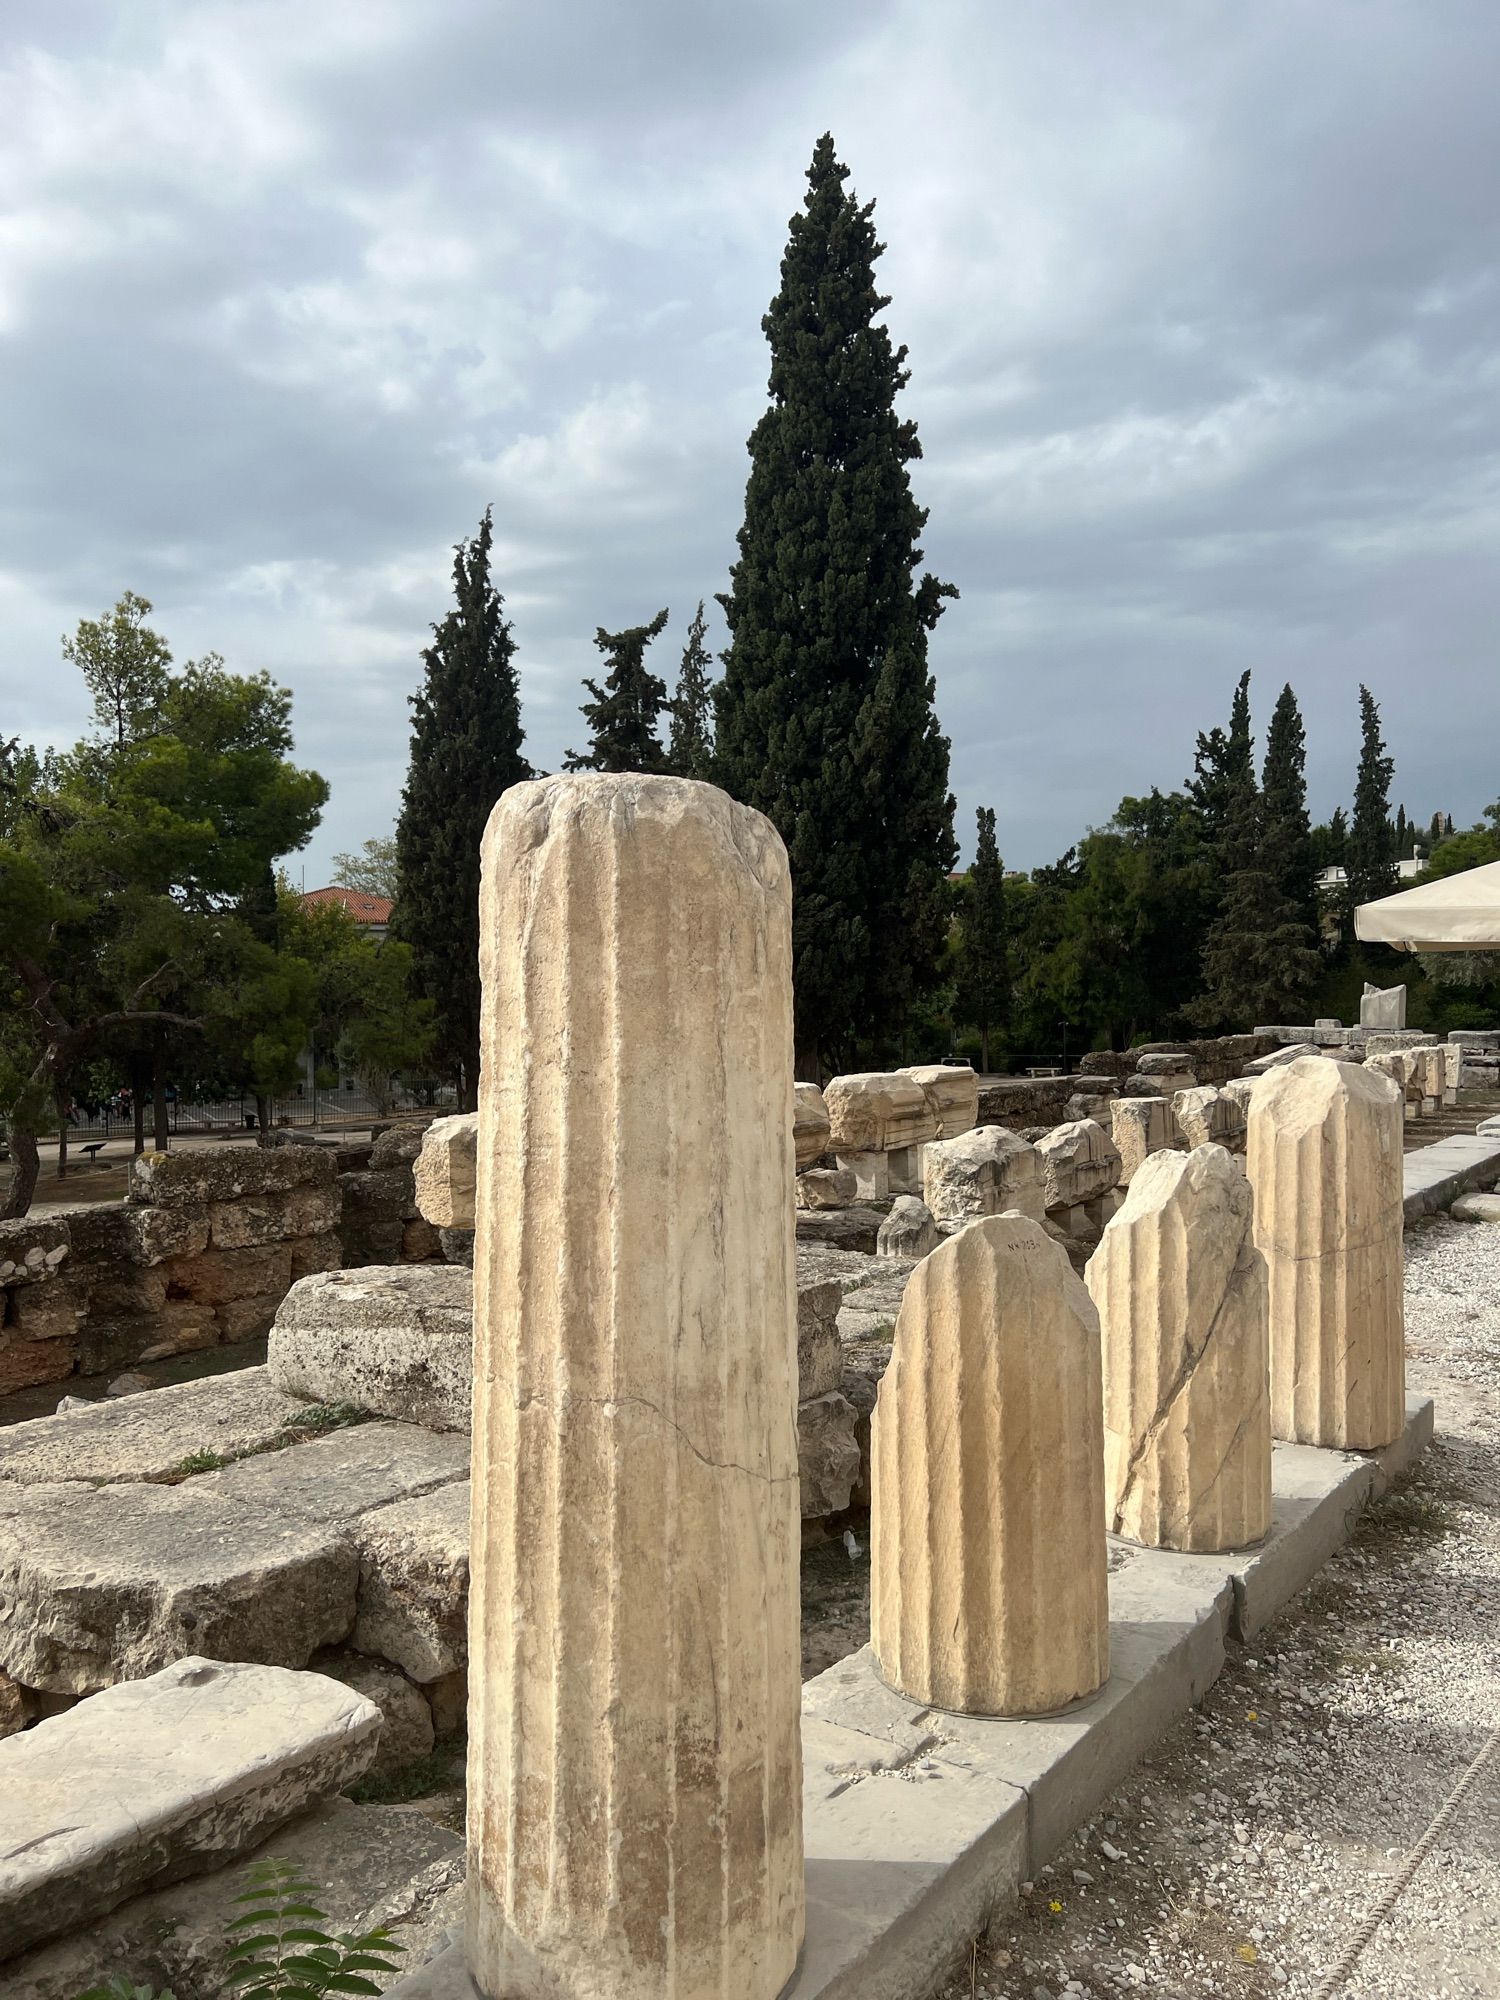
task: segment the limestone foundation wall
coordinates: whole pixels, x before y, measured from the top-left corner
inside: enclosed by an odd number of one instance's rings
[[[1106,1509],[1111,1531],[1149,1545],[1195,1553],[1241,1548],[1262,1539],[1271,1525],[1271,1434],[1268,1371],[1267,1280],[1265,1259],[1253,1243],[1251,1189],[1243,1173],[1224,1147],[1206,1144],[1189,1153],[1163,1150],[1144,1161],[1088,1265],[1086,1283],[1100,1316],[1103,1359]]]
[[[1272,1427],[1276,1437],[1336,1448],[1373,1449],[1394,1441],[1404,1424],[1402,1100],[1395,1083],[1364,1066],[1306,1056],[1264,1075],[1250,1099],[1247,1168],[1255,1199],[1255,1238],[1268,1264]]]
[[[789,878],[784,850],[769,822],[704,785],[673,779],[584,775],[521,784],[502,797],[485,832],[482,895],[483,1050],[476,1197],[468,1958],[479,1987],[494,2000],[772,2000],[792,1972],[802,1933],[796,1310]]]
[[[1097,1313],[1065,1254],[1036,1221],[1007,1213],[972,1223],[925,1258],[909,1280],[872,1420],[871,1639],[881,1674],[909,1698],[973,1714],[1043,1715],[1094,1693],[1108,1676],[1108,1619],[1102,1464],[1100,1355]]]

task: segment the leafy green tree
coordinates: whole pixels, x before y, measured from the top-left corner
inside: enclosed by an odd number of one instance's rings
[[[399,883],[399,870],[396,839],[392,836],[367,838],[356,853],[343,852],[335,854],[333,861],[333,880],[338,886],[395,901]]]
[[[480,1000],[478,896],[481,840],[491,809],[504,791],[534,775],[525,758],[513,637],[491,576],[492,518],[488,508],[473,539],[456,545],[453,569],[455,605],[433,629],[433,643],[423,651],[424,684],[412,698],[413,720],[410,760],[397,829],[398,889],[391,931],[411,949],[418,989],[435,1004],[437,1058],[455,1078],[461,1108],[473,1109],[478,1097]]]
[[[434,1036],[434,1004],[417,992],[411,948],[392,938],[377,942],[338,905],[307,906],[283,883],[279,900],[288,948],[309,967],[313,980],[314,1013],[310,1026],[317,1045],[352,1068],[381,1112],[390,1107],[394,1079],[423,1069],[431,1053]]]
[[[116,673],[106,702],[87,662],[79,659],[94,700],[98,734],[45,761],[11,750],[3,761],[0,816],[0,1104],[10,1143],[11,1173],[3,1213],[25,1214],[38,1173],[37,1133],[45,1110],[96,1052],[113,1050],[129,1064],[140,1101],[160,1073],[168,1036],[202,1036],[207,1017],[226,1015],[225,999],[256,939],[239,908],[280,854],[293,851],[310,837],[327,794],[322,779],[291,764],[290,697],[263,676],[235,677],[212,655],[151,686],[148,717],[141,682]],[[273,981],[239,1011],[240,1050],[277,1032],[282,996]],[[147,661],[166,661],[166,647],[138,623],[144,600],[126,598],[123,625]]]
[[[667,686],[646,667],[646,649],[667,625],[668,611],[664,608],[646,625],[613,633],[597,628],[595,642],[609,666],[603,687],[589,678],[583,683],[594,699],[581,705],[581,712],[590,726],[592,741],[587,753],[568,752],[565,761],[568,771],[664,773],[669,763],[660,739],[660,717],[667,704]]]
[[[1319,921],[1314,859],[1307,799],[1304,725],[1292,687],[1287,683],[1278,698],[1267,733],[1262,779],[1265,858],[1281,899],[1290,905],[1316,940]]]
[[[1204,955],[1205,992],[1199,1011],[1204,1025],[1227,1032],[1246,1031],[1258,1024],[1292,1018],[1317,981],[1322,965],[1313,928],[1283,887],[1277,870],[1281,857],[1269,835],[1265,797],[1250,778],[1240,783],[1229,817],[1224,848],[1227,866],[1220,912],[1206,936]]]
[[[989,1071],[991,1035],[1003,1027],[1009,1011],[1010,983],[1007,904],[1003,865],[997,849],[995,810],[981,807],[977,812],[976,857],[965,882],[961,908],[957,1003],[963,1019],[979,1029],[982,1070]]]
[[[706,620],[701,599],[689,630],[679,670],[676,692],[672,700],[668,763],[677,775],[700,780],[710,780],[713,766],[712,693],[709,675],[711,656],[705,644]]]
[[[778,292],[762,322],[771,349],[770,404],[749,439],[751,466],[730,591],[721,599],[730,631],[723,679],[716,690],[715,777],[728,792],[769,815],[787,844],[794,887],[793,940],[798,1076],[817,1080],[826,1057],[899,1037],[920,994],[935,982],[947,932],[947,872],[956,860],[946,741],[934,712],[926,642],[953,588],[921,570],[925,513],[912,494],[908,465],[921,455],[915,424],[895,412],[909,370],[879,316],[890,301],[876,288],[873,209],[844,191],[848,174],[825,133],[814,151],[803,209],[791,219]]]
[[[111,611],[98,620],[81,620],[73,637],[62,639],[63,657],[80,668],[92,699],[97,727],[118,751],[154,730],[168,686],[171,655],[162,638],[143,622],[152,610],[151,602],[127,590]]]
[[[1381,735],[1379,708],[1367,687],[1360,685],[1361,747],[1347,851],[1347,926],[1352,936],[1353,912],[1358,906],[1394,892],[1398,883],[1394,834],[1389,811],[1389,792],[1395,766]]]

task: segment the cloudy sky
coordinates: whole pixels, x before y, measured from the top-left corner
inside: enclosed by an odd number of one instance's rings
[[[1351,790],[1359,680],[1380,699],[1405,803],[1467,822],[1500,792],[1500,206],[1500,8],[1486,0],[1088,0],[582,0],[525,8],[494,0],[8,0],[0,19],[0,733],[68,742],[85,718],[58,636],[130,587],[147,595],[179,660],[215,647],[238,669],[266,667],[294,689],[299,755],[333,783],[325,826],[303,858],[311,887],[335,851],[392,827],[421,642],[446,605],[451,546],[494,501],[500,582],[516,629],[531,757],[550,769],[581,733],[576,703],[594,632],[673,612],[657,658],[671,675],[693,605],[725,586],[768,361],[759,327],[814,139],[830,127],[861,196],[877,198],[892,330],[909,345],[929,562],[962,590],[932,648],[966,852],[977,804],[994,804],[1009,864],[1048,861],[1128,792],[1182,781],[1197,730],[1223,717],[1236,674],[1251,667],[1258,727],[1289,678],[1307,714],[1314,807],[1323,814]]]

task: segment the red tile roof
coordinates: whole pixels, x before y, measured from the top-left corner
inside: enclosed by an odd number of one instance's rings
[[[369,926],[388,925],[393,907],[391,899],[339,886],[331,886],[303,893],[302,900],[307,906],[324,907],[334,904],[341,905],[356,923]]]

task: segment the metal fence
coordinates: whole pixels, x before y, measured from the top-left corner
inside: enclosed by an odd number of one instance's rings
[[[394,1091],[383,1110],[360,1084],[308,1090],[274,1098],[270,1105],[270,1124],[283,1130],[365,1125],[394,1111],[415,1108],[421,1101],[409,1092]],[[198,1135],[254,1129],[259,1125],[255,1098],[246,1097],[190,1101],[170,1096],[167,1107],[169,1135]],[[134,1110],[128,1098],[121,1097],[102,1104],[75,1106],[67,1128],[70,1146],[131,1136],[134,1130]],[[144,1108],[146,1133],[154,1129],[154,1108],[148,1099]]]

